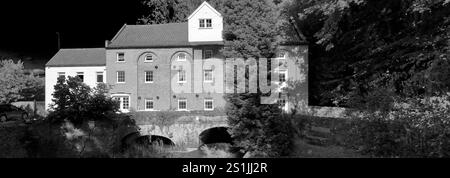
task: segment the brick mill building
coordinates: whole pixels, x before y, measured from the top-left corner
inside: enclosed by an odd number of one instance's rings
[[[71,76],[79,76],[88,85],[93,87],[100,82],[104,82],[112,86],[110,95],[120,101],[120,109],[125,112],[130,111],[140,111],[144,112],[159,111],[188,111],[201,110],[212,111],[225,107],[224,93],[208,92],[173,92],[177,91],[196,91],[194,87],[200,86],[204,88],[212,86],[217,86],[224,83],[225,70],[212,67],[210,68],[203,66],[203,61],[212,57],[226,61],[219,51],[224,47],[224,41],[222,37],[223,25],[223,16],[205,1],[189,16],[186,23],[175,23],[151,25],[124,25],[110,41],[106,41],[105,48],[71,49],[61,49],[46,65],[46,109],[48,109],[52,98],[53,88],[59,75]],[[306,76],[307,72],[303,66],[307,66],[307,47],[299,44],[281,46],[276,58],[281,62],[277,69],[280,82],[288,80],[302,80],[304,84],[301,91],[304,95],[304,101],[307,105],[307,83]],[[279,100],[285,110],[289,108],[288,102],[284,99]],[[177,68],[178,64],[186,67]],[[200,64],[200,68],[196,64]]]

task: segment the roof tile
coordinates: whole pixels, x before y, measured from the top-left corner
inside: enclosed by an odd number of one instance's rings
[[[46,65],[48,67],[55,67],[76,66],[105,66],[106,64],[106,53],[105,48],[82,48],[80,49],[60,49],[50,60]]]

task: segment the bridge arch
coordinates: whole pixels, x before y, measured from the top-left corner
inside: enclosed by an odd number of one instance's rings
[[[229,127],[225,127],[221,126],[223,127],[214,127],[207,129],[203,131],[199,134],[199,139],[200,145],[206,144],[221,143],[227,143],[232,144],[232,138],[230,133],[229,132]]]

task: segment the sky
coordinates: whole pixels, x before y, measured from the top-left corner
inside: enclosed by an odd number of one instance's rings
[[[97,0],[24,0],[0,0],[0,54],[13,54],[19,57],[31,57],[34,59],[45,59],[49,60],[57,51],[57,32],[60,32],[61,48],[79,48],[104,47],[105,40],[111,40],[124,23],[131,24],[135,24],[137,20],[141,15],[144,9],[139,0],[123,0],[119,1]]]

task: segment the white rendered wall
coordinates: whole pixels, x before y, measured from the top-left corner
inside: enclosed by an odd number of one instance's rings
[[[59,71],[60,72],[65,72],[65,76],[76,76],[77,72],[83,72],[84,74],[84,83],[91,87],[95,87],[97,84],[97,72],[103,72],[103,82],[106,82],[106,67],[104,66],[99,66],[97,67],[46,67],[45,72],[46,76],[45,77],[45,109],[48,110],[50,106],[48,105],[52,103],[53,96],[52,95],[54,91],[54,85],[56,85]]]
[[[216,11],[210,6],[205,3],[200,6],[200,10],[193,13],[188,21],[189,31],[189,42],[195,42],[216,41],[223,41],[222,35],[223,27],[223,19],[220,14]],[[212,19],[212,28],[200,28],[199,25],[199,19]],[[206,26],[206,21],[205,24]]]

